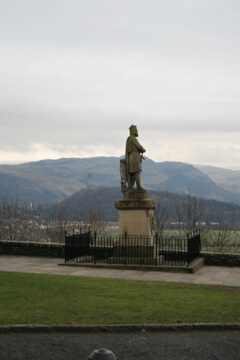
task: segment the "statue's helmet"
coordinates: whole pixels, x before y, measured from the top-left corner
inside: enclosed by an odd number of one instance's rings
[[[129,129],[130,131],[130,135],[134,135],[137,136],[138,134],[137,126],[135,125],[131,125]]]

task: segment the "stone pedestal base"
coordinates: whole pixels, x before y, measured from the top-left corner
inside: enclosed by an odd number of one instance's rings
[[[154,217],[155,201],[147,197],[147,193],[144,189],[140,191],[134,190],[129,193],[127,198],[117,200],[114,206],[118,209],[119,219],[119,236],[120,234],[119,246],[114,247],[114,257],[116,261],[125,260],[123,261],[130,264],[135,262],[145,264],[155,264],[157,260],[156,251],[156,246],[154,242]]]
[[[155,201],[151,199],[147,198],[138,198],[139,192],[136,191],[136,197],[129,198],[125,199],[120,199],[115,202],[115,206],[118,210],[119,216],[119,236],[124,236],[127,232],[127,236],[138,236],[147,237],[154,236],[154,217]]]

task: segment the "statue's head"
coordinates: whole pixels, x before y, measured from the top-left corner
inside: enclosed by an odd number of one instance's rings
[[[137,127],[136,125],[131,125],[129,129],[130,131],[130,135],[133,135],[137,137],[138,136],[138,132]]]

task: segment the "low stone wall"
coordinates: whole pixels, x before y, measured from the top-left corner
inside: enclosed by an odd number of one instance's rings
[[[39,256],[48,257],[52,257],[65,258],[65,244],[49,243],[27,242],[20,242],[12,241],[0,240],[0,254],[11,255]],[[202,253],[199,255],[205,259],[205,265],[222,266],[240,266],[240,254],[232,254],[210,253]]]
[[[240,254],[232,254],[214,253],[202,253],[199,255],[205,259],[205,265],[222,266],[240,267]]]
[[[65,256],[65,248],[64,244],[50,243],[28,242],[22,242],[12,241],[0,240],[0,254],[11,255],[17,255],[34,256],[53,257],[64,258]]]

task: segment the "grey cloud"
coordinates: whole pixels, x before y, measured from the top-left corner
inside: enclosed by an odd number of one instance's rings
[[[64,45],[98,46],[107,45],[124,47],[131,44],[134,48],[138,46],[153,46],[157,48],[164,45],[164,52],[173,45],[177,47],[180,44],[189,46],[196,50],[200,47],[212,45],[219,39],[223,42],[235,37],[239,29],[239,23],[235,15],[240,9],[240,4],[236,1],[229,2],[227,6],[225,1],[203,1],[194,4],[189,1],[157,1],[153,0],[145,1],[124,0],[117,2],[110,0],[75,1],[47,0],[38,1],[24,0],[20,2],[16,0],[2,2],[1,21],[0,29],[4,32],[4,38],[12,42],[22,41],[34,44],[38,43],[60,45]],[[231,19],[233,23],[229,26]]]
[[[82,147],[91,154],[98,150],[107,154],[107,146],[115,146],[116,152],[121,152],[121,142],[128,133],[128,127],[132,122],[138,125],[145,139],[149,138],[155,141],[168,142],[173,132],[191,137],[199,132],[203,144],[207,135],[240,133],[240,72],[239,68],[240,56],[239,42],[240,28],[239,16],[240,4],[237,0],[204,0],[197,2],[190,0],[138,0],[124,0],[120,1],[104,0],[85,1],[81,0],[21,0],[2,0],[0,4],[0,49],[4,55],[0,60],[0,133],[1,149],[28,151],[33,144],[46,144],[44,149],[61,152],[65,148],[78,154]],[[166,145],[166,157],[177,156],[179,152],[172,153]],[[180,156],[189,156],[189,149]],[[234,153],[228,146],[229,156]],[[239,141],[234,140],[235,150]]]

